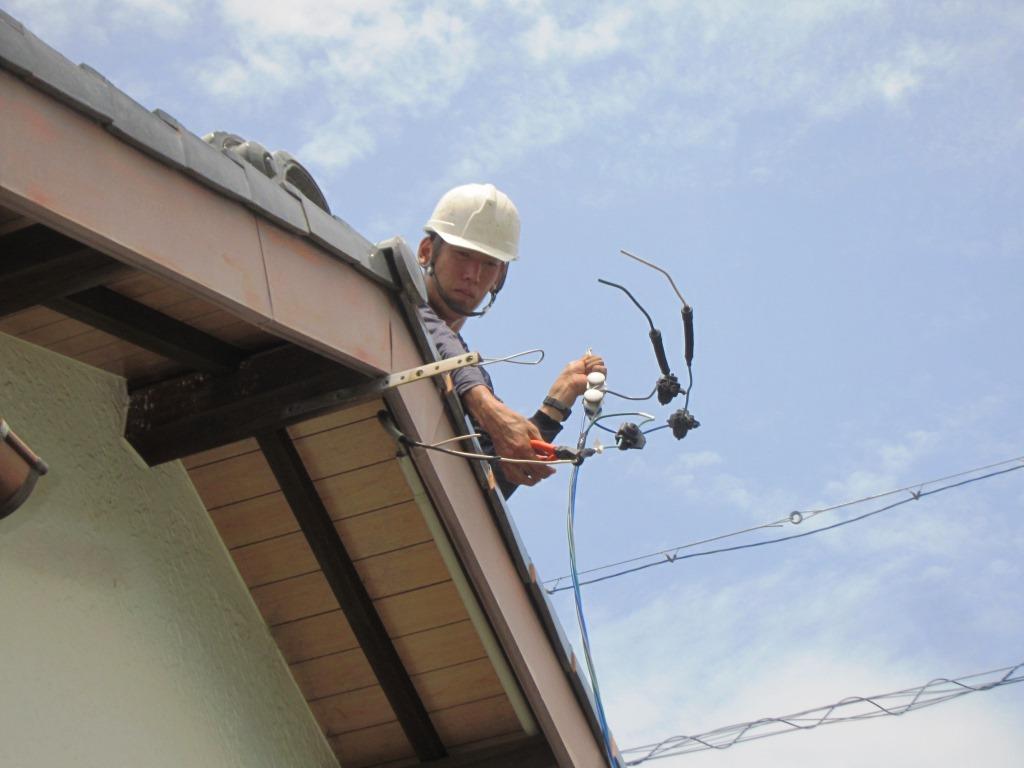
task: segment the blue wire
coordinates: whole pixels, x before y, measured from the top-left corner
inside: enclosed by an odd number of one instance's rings
[[[665,424],[660,426],[651,428],[643,431],[642,433],[645,435],[660,430],[669,428],[670,424]]]
[[[570,481],[569,500],[567,522],[567,530],[571,572],[575,599],[575,606],[583,644],[584,655],[590,677],[606,754],[611,766],[617,765],[611,750],[610,736],[597,677],[592,658],[588,631],[583,609],[576,558],[574,535],[574,526],[577,484],[579,471],[579,466],[575,465],[572,470]],[[583,439],[591,427],[586,427],[582,432]]]

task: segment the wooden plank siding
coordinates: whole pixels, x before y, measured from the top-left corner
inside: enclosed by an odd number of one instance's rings
[[[512,734],[523,735],[521,726],[397,462],[395,442],[382,429],[375,415],[384,405],[377,400],[294,425],[287,430],[422,701],[448,749]],[[406,761],[416,764],[414,754],[318,563],[255,440],[250,439],[189,456],[184,464],[311,709],[343,765],[360,767]]]

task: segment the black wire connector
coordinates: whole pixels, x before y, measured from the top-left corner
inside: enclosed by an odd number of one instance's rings
[[[663,405],[668,404],[672,399],[683,391],[676,377],[671,371],[664,345],[661,331],[654,326],[651,316],[627,288],[619,284],[604,279],[598,278],[599,283],[617,288],[625,293],[644,315],[650,327],[649,336],[662,376],[657,380],[656,389],[659,403]],[[692,311],[691,314],[690,339],[688,349],[692,357]],[[644,398],[625,397],[625,399],[639,400]]]
[[[689,411],[684,408],[676,411],[669,416],[667,422],[677,440],[682,440],[690,430],[698,428],[700,424]]]
[[[615,435],[615,441],[619,450],[636,449],[642,449],[646,443],[646,438],[638,425],[630,422],[626,422],[621,425]]]

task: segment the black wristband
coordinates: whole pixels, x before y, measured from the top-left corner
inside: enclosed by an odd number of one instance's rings
[[[543,401],[543,405],[551,408],[559,412],[563,416],[563,420],[568,420],[571,414],[571,410],[569,406],[562,402],[550,396],[546,396]]]

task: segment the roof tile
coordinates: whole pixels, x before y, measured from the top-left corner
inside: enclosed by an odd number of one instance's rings
[[[306,197],[289,182],[283,182],[282,186],[293,194],[300,202],[307,221],[310,238],[322,247],[377,279],[391,280],[391,272],[384,258],[378,253],[377,248],[341,219],[326,212]]]
[[[117,88],[111,85],[110,92],[113,104],[113,122],[107,129],[115,135],[155,158],[180,169],[185,168],[185,155],[178,132],[171,126],[143,107]]]
[[[266,217],[290,230],[303,235],[309,235],[309,229],[300,201],[266,176],[258,169],[250,163],[239,160],[250,188],[252,204],[260,210]]]
[[[108,123],[112,121],[109,83],[92,71],[78,67],[44,43],[7,14],[2,14],[0,26],[0,65],[33,82],[42,89],[102,123]]]
[[[242,201],[249,205],[251,201],[251,193],[244,168],[220,151],[182,127],[179,131],[180,137],[185,153],[187,168],[189,174],[215,188],[228,196]]]

